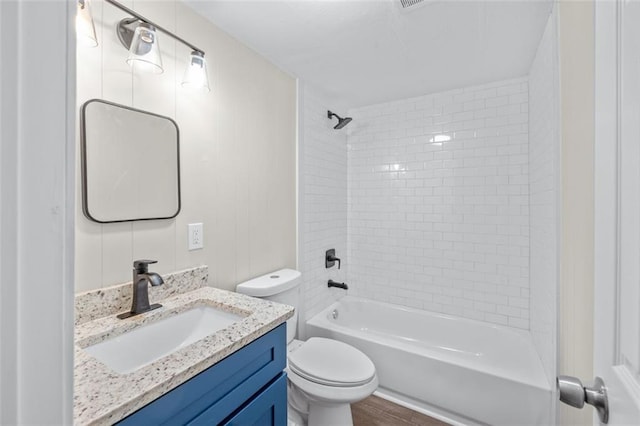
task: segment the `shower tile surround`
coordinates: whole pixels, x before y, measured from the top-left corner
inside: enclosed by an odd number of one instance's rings
[[[306,291],[304,316],[308,319],[346,293],[327,290],[323,282],[328,278],[346,279],[350,286],[348,294],[511,326],[529,331],[550,384],[555,382],[557,348],[558,228],[559,166],[560,154],[558,108],[558,62],[556,16],[552,12],[527,76],[493,83],[351,109],[347,114],[355,119],[340,133],[324,122],[324,113],[333,98],[305,85],[301,125],[305,136],[300,142],[300,264]],[[325,270],[321,260],[325,249],[343,246],[346,231],[348,252],[342,256],[345,272]],[[447,135],[451,140],[432,139],[436,135]],[[348,152],[341,146],[347,133]],[[347,213],[343,207],[343,197],[347,199]],[[335,201],[329,209],[326,201]]]
[[[351,294],[368,298],[525,329],[529,329],[529,194],[528,79],[524,77],[349,110],[354,120],[348,127],[348,199],[349,279]]]
[[[349,265],[347,258],[347,128],[334,131],[335,119],[329,120],[325,114],[328,109],[335,109],[339,114],[342,110],[331,97],[309,84],[301,84],[300,89],[301,130],[303,131],[299,148],[299,161],[300,165],[299,180],[299,267],[302,274],[302,288],[304,304],[299,329],[304,336],[305,320],[311,317],[344,294],[343,290],[327,288],[327,280],[331,279],[341,282],[347,281],[347,273]],[[335,247],[337,257],[343,260],[341,269],[334,268],[326,269],[324,261],[325,251]]]

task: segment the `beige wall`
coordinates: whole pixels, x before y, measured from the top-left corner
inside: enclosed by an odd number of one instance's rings
[[[154,270],[164,273],[202,264],[210,266],[210,285],[232,290],[237,282],[279,268],[296,266],[296,80],[217,28],[179,1],[122,1],[125,5],[172,31],[204,50],[208,61],[211,93],[189,92],[179,86],[190,50],[167,36],[159,34],[165,72],[159,75],[134,75],[125,61],[127,53],[115,36],[115,23],[127,15],[101,0],[92,3],[99,43],[96,48],[78,47],[78,108],[90,98],[99,98],[168,116],[176,120],[180,129],[182,210],[176,219],[101,225],[90,221],[81,213],[80,186],[77,191],[76,256],[76,292],[83,291],[130,280],[132,260],[140,258],[158,259]],[[205,234],[204,250],[187,251],[187,224],[203,221]],[[141,159],[141,165],[153,173],[158,171]]]
[[[593,205],[594,199],[594,142],[595,138],[594,119],[594,14],[592,1],[560,1],[559,6],[559,34],[562,131],[562,237],[559,331],[559,374],[573,375],[590,382],[593,375],[593,351],[594,217]],[[591,425],[593,410],[588,406],[579,410],[560,404],[560,424]]]

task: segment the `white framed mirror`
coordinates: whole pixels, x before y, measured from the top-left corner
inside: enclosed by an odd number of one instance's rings
[[[86,217],[97,222],[102,223],[175,218],[181,209],[180,185],[179,130],[175,121],[167,117],[99,99],[86,101],[81,111],[83,202],[83,210]]]

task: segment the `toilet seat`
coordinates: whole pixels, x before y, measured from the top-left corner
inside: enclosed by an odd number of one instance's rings
[[[368,384],[376,377],[374,365],[366,355],[354,347],[339,341],[324,338],[313,337],[288,354],[288,364],[291,372],[311,382],[330,387],[357,387]]]
[[[376,374],[367,384],[356,386],[329,386],[313,382],[304,378],[287,367],[286,370],[289,381],[311,401],[321,402],[323,404],[337,404],[344,403],[348,404],[362,400],[373,393],[378,388],[378,378]]]

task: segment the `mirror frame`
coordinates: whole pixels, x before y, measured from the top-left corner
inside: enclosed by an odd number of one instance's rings
[[[180,157],[180,133],[178,125],[175,120],[169,117],[147,111],[131,107],[113,102],[95,98],[87,101],[81,106],[80,121],[81,156],[82,192],[82,207],[84,215],[90,220],[102,224],[140,221],[173,219],[181,212],[181,180]],[[177,189],[177,209],[174,215],[169,216],[114,220],[110,221],[99,220],[93,217],[89,211],[88,198],[87,167],[87,146],[86,123],[86,108],[92,103],[101,103],[136,112],[168,120],[175,126],[176,132]]]

